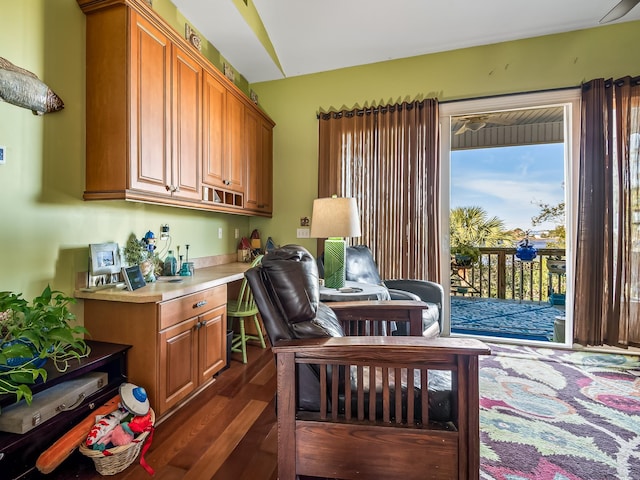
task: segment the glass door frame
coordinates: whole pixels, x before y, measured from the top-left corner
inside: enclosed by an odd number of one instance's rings
[[[551,91],[488,97],[478,99],[441,102],[439,108],[441,143],[441,200],[441,276],[446,299],[450,298],[450,259],[449,217],[450,207],[451,117],[509,110],[516,110],[560,105],[564,107],[565,185],[565,221],[567,248],[566,253],[567,264],[565,318],[565,344],[555,343],[554,346],[570,348],[573,343],[573,296],[575,256],[575,235],[577,223],[577,197],[579,173],[580,135],[580,88],[572,88]],[[443,315],[442,336],[451,336],[450,301],[445,301],[443,305]],[[500,338],[502,342],[524,343],[521,341]],[[544,344],[548,346],[548,342],[526,342]]]

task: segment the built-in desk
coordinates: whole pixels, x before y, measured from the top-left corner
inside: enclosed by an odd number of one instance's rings
[[[214,376],[227,365],[227,321],[226,316],[227,284],[241,280],[250,264],[244,263],[230,263],[196,270],[194,277],[161,277],[158,281],[133,292],[119,289],[109,289],[92,292],[77,290],[75,296],[84,300],[84,324],[93,339],[132,345],[128,358],[129,381],[145,388],[158,419],[214,381]],[[168,280],[177,278],[181,279],[181,283],[173,283]]]
[[[249,263],[234,262],[205,268],[197,269],[192,277],[186,276],[160,277],[155,283],[149,283],[144,287],[131,292],[121,288],[109,288],[88,292],[78,288],[74,293],[75,298],[132,303],[156,303],[169,300],[210,288],[227,284],[242,279],[246,270],[250,267]],[[182,280],[177,283],[171,282],[171,280]]]

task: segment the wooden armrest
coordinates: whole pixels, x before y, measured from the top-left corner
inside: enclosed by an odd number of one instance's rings
[[[417,336],[422,335],[422,311],[428,308],[427,304],[421,301],[403,300],[386,300],[382,301],[331,302],[326,304],[335,312],[339,320],[344,324],[347,322],[362,322],[362,321],[379,323],[391,321],[400,322],[408,322],[410,325],[410,335]]]
[[[353,336],[351,337],[330,337],[296,340],[284,340],[276,342],[272,349],[276,354],[285,353],[293,353],[299,358],[307,357],[319,359],[333,358],[347,360],[357,357],[364,357],[386,359],[393,357],[396,361],[400,358],[405,356],[410,363],[433,356],[438,357],[453,355],[475,356],[492,354],[490,348],[484,343],[476,339],[443,337],[431,338],[408,336]]]

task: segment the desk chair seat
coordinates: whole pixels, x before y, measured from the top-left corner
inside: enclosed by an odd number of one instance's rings
[[[261,326],[257,316],[258,310],[253,295],[245,277],[242,282],[238,298],[227,302],[227,317],[230,322],[230,328],[233,328],[233,318],[239,319],[239,332],[234,333],[231,346],[231,352],[242,353],[243,363],[247,364],[246,344],[248,340],[252,340],[259,341],[262,348],[266,348]],[[254,323],[257,335],[247,334],[245,328],[245,318],[253,318]],[[252,262],[251,267],[257,266],[261,262],[262,254]]]

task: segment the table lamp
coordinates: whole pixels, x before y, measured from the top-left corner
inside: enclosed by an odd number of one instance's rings
[[[343,288],[345,283],[345,267],[346,245],[345,237],[359,237],[361,232],[357,206],[354,198],[343,198],[334,196],[329,198],[319,198],[314,200],[310,236],[316,238],[325,238],[324,251],[324,285],[328,288]]]

